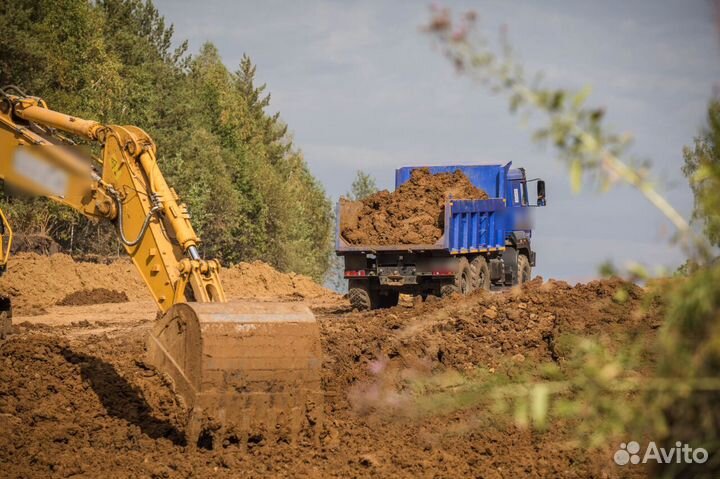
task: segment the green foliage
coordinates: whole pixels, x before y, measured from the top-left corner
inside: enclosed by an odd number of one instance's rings
[[[95,3],[78,0],[46,1],[14,0],[0,4],[0,84],[17,84],[29,93],[43,97],[53,109],[107,123],[136,125],[148,132],[158,145],[160,165],[168,179],[188,205],[197,231],[203,240],[202,253],[228,263],[261,258],[282,270],[291,270],[320,279],[329,265],[331,208],[320,184],[311,175],[300,151],[295,148],[278,113],[269,114],[270,97],[265,86],[255,84],[255,67],[246,55],[235,73],[226,68],[213,44],[205,44],[197,55],[188,55],[185,43],[173,49],[173,32],[152,3],[139,0],[100,0]],[[19,233],[46,233],[65,247],[82,253],[115,254],[117,246],[112,225],[92,225],[84,218],[43,201],[6,196],[2,203]]]
[[[352,200],[361,200],[378,192],[378,190],[375,179],[371,175],[366,173],[361,170],[357,170],[355,178],[351,186],[351,191],[345,195]]]
[[[577,434],[595,445],[606,443],[607,438],[631,432],[674,446],[676,440],[717,452],[720,442],[720,376],[720,262],[708,260],[710,250],[698,238],[690,238],[697,241],[682,275],[652,284],[646,297],[648,302],[665,308],[665,319],[655,340],[636,341],[632,337],[606,344],[596,338],[578,338],[565,348],[568,360],[562,366],[561,377],[539,382],[537,377],[500,385],[464,378],[455,381],[452,391],[439,391],[442,402],[460,402],[455,407],[486,402],[488,398],[500,398],[499,412],[513,411],[516,424],[544,426],[546,418],[558,415],[579,419]],[[477,30],[477,17],[474,13],[466,14],[457,25],[447,9],[436,9],[427,29],[459,71],[473,77],[496,92],[508,95],[511,112],[544,113],[545,125],[534,133],[535,139],[551,142],[568,168],[571,184],[576,191],[587,177],[596,180],[604,190],[621,179],[635,187],[675,224],[681,234],[692,236],[687,222],[655,189],[649,180],[647,167],[627,156],[628,137],[608,133],[602,121],[604,111],[583,107],[591,89],[576,91],[544,88],[538,78],[528,82],[524,68],[513,59],[509,45],[503,37],[501,56],[492,51]],[[720,235],[720,102],[712,100],[708,110],[708,126],[691,148],[685,148],[685,172],[695,194],[695,217],[703,221],[708,239],[717,246]],[[715,477],[720,464],[716,454],[704,465],[666,464],[660,474],[670,477]],[[645,268],[637,267],[631,272],[635,279],[647,279]],[[627,301],[627,291],[618,291],[612,299],[620,303]],[[603,273],[614,274],[612,263],[603,266]]]
[[[704,232],[709,242],[715,246],[720,246],[720,195],[716,194],[720,186],[719,180],[720,176],[720,101],[715,99],[710,102],[707,118],[707,126],[701,134],[694,139],[694,145],[683,149],[684,165],[682,171],[688,179],[695,198],[695,205],[693,213],[693,218],[701,221],[704,227]]]

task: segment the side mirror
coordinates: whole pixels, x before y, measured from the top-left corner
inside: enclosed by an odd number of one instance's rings
[[[542,180],[538,180],[537,185],[537,206],[545,206],[546,204],[545,191],[545,182]]]

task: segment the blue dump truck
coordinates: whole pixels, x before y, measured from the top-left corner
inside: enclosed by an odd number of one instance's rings
[[[421,295],[424,299],[429,295],[466,294],[476,289],[500,289],[529,281],[537,256],[531,245],[533,207],[545,206],[545,182],[539,178],[527,180],[524,168],[512,168],[510,163],[505,165],[459,165],[427,167],[431,174],[463,172],[473,184],[487,193],[490,199],[478,200],[448,198],[445,205],[443,236],[434,244],[398,244],[394,245],[350,244],[342,235],[343,214],[349,203],[341,201],[338,206],[338,225],[336,233],[336,254],[344,257],[344,276],[349,282],[348,295],[353,307],[361,310],[390,307],[398,304],[399,293]],[[395,189],[409,180],[413,170],[421,167],[404,167],[396,170]],[[528,182],[534,186],[531,190],[532,198],[528,195]]]

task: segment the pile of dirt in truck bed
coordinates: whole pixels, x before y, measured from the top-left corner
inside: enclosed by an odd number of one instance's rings
[[[127,294],[123,292],[104,288],[93,288],[93,289],[78,291],[71,293],[58,302],[57,305],[64,306],[73,306],[99,304],[112,303],[121,303],[130,301]]]
[[[30,253],[21,253],[10,258],[8,270],[0,280],[0,293],[10,296],[15,315],[28,315],[41,314],[54,305],[82,305],[124,301],[152,301],[152,296],[130,259],[122,258],[108,263],[75,261],[72,257],[62,254],[47,256]],[[281,273],[263,262],[252,262],[221,269],[221,278],[229,299],[270,298],[307,298],[330,297],[335,295],[307,277],[291,273]]]
[[[618,468],[612,460],[616,442],[598,451],[571,446],[576,425],[567,421],[556,422],[544,432],[518,428],[486,409],[476,408],[418,418],[386,414],[376,406],[382,395],[377,383],[380,378],[400,395],[406,394],[401,373],[387,380],[385,372],[413,369],[416,374],[475,368],[496,368],[496,374],[510,374],[513,367],[529,372],[533,363],[554,361],[562,366],[562,350],[558,350],[554,340],[566,334],[584,334],[596,338],[631,333],[636,341],[652,338],[660,317],[657,309],[638,314],[643,290],[616,280],[594,282],[573,287],[558,281],[543,285],[537,279],[522,290],[495,294],[483,293],[364,313],[350,312],[348,307],[332,310],[316,310],[321,330],[324,356],[322,374],[325,393],[326,430],[318,447],[260,443],[245,451],[230,442],[211,450],[188,448],[182,438],[184,410],[161,377],[141,362],[146,328],[133,327],[95,334],[74,334],[73,328],[22,329],[0,345],[0,459],[5,477],[239,477],[567,477],[638,477],[646,472],[643,467]],[[626,292],[624,302],[615,295],[620,288]]]
[[[458,170],[452,173],[431,174],[428,168],[420,168],[412,171],[410,179],[393,192],[383,190],[360,201],[352,202],[343,199],[343,211],[341,229],[342,235],[352,245],[435,244],[443,234],[444,224],[444,208],[446,200],[450,197],[457,199],[487,199],[488,195],[482,190],[474,186],[463,172]]]

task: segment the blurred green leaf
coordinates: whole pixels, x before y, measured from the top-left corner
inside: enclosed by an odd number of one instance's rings
[[[573,99],[572,103],[574,109],[580,109],[591,93],[592,89],[591,85],[584,85],[582,89],[573,95]]]
[[[582,184],[582,179],[583,169],[582,164],[580,160],[573,160],[570,165],[570,180],[572,191],[576,193],[580,192]]]
[[[533,424],[537,427],[541,429],[545,428],[549,404],[549,389],[547,385],[540,383],[533,386],[531,390],[532,418]]]

